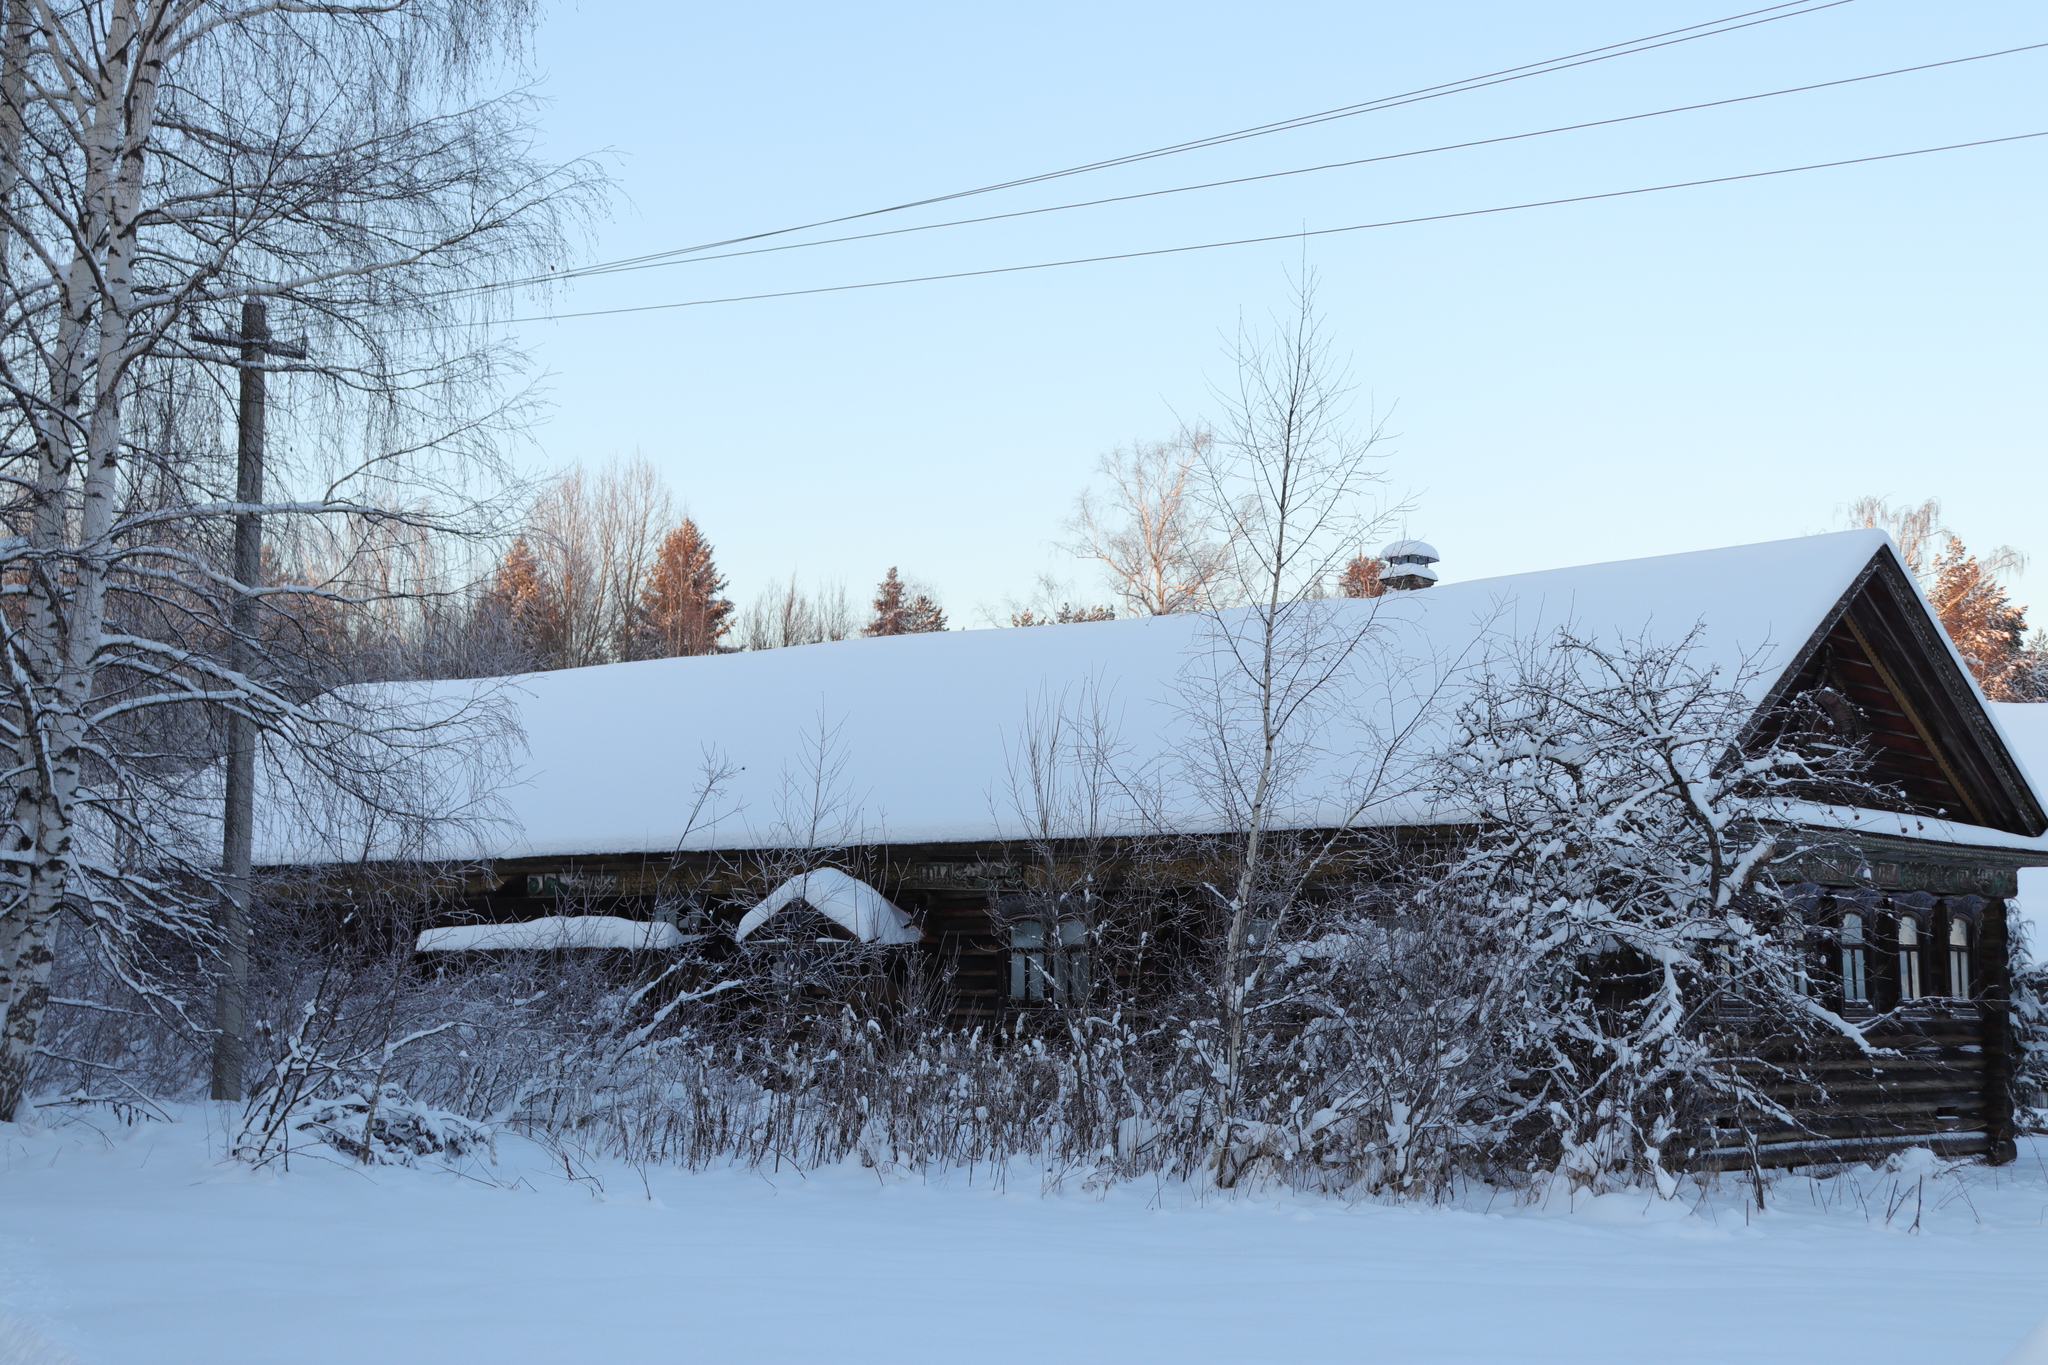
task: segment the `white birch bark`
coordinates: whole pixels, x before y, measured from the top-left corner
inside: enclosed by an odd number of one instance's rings
[[[437,349],[434,324],[493,316],[456,286],[510,279],[557,250],[560,219],[592,181],[530,159],[514,106],[474,100],[459,84],[531,17],[524,5],[418,0],[369,5],[201,0],[0,0],[0,521],[0,747],[9,761],[0,836],[0,1121],[13,1116],[29,1079],[60,926],[71,922],[120,956],[147,922],[196,946],[216,868],[183,848],[175,826],[193,813],[175,801],[215,755],[194,736],[231,713],[295,752],[309,775],[325,761],[365,796],[390,758],[360,721],[339,725],[313,701],[323,686],[270,662],[259,677],[248,661],[266,654],[224,604],[255,591],[207,549],[209,535],[237,515],[366,517],[448,528],[448,514],[365,498],[440,460],[488,452],[490,395],[503,372],[489,339]],[[163,392],[183,368],[219,361],[186,338],[249,293],[272,298],[325,332],[322,364],[277,367],[331,376],[330,388],[297,390],[331,414],[360,394],[374,417],[368,452],[336,458],[334,479],[258,508],[209,487],[203,451],[141,449],[128,412],[139,394]],[[132,988],[160,992],[138,957],[120,965]],[[347,589],[293,584],[289,591],[346,602]]]

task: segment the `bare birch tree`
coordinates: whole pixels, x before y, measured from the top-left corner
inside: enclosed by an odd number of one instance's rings
[[[1216,1179],[1226,1186],[1234,1181],[1238,1099],[1252,1002],[1264,979],[1252,935],[1254,920],[1283,920],[1305,870],[1274,847],[1273,830],[1287,811],[1290,781],[1315,754],[1320,729],[1340,691],[1331,686],[1374,630],[1374,609],[1330,602],[1324,585],[1359,544],[1373,538],[1392,514],[1371,500],[1383,480],[1374,458],[1384,434],[1376,420],[1356,426],[1351,409],[1352,384],[1315,310],[1315,276],[1305,272],[1295,290],[1292,309],[1263,337],[1241,328],[1233,350],[1235,385],[1219,394],[1226,416],[1200,454],[1198,491],[1209,516],[1232,526],[1220,572],[1244,606],[1213,614],[1207,653],[1183,682],[1186,706],[1205,741],[1189,775],[1223,828],[1233,831],[1229,878],[1214,888],[1226,926],[1218,971]],[[1357,818],[1323,810],[1317,822],[1341,828]]]
[[[311,768],[327,758],[365,784],[384,768],[373,726],[341,715],[332,696],[282,664],[233,607],[257,598],[272,622],[286,603],[353,601],[346,588],[243,582],[227,566],[223,538],[235,517],[262,516],[273,539],[304,518],[352,518],[365,530],[396,520],[464,531],[510,409],[501,384],[516,358],[489,338],[505,285],[554,260],[586,173],[549,168],[533,155],[523,95],[472,101],[467,88],[520,46],[533,18],[527,5],[425,0],[363,5],[205,0],[6,0],[0,31],[0,474],[3,478],[0,639],[9,672],[0,699],[0,733],[10,757],[0,880],[0,1119],[16,1112],[35,1054],[55,936],[66,916],[98,940],[135,986],[149,989],[148,944],[202,939],[211,858],[178,838],[193,822],[191,773],[212,756],[192,718],[244,717]],[[225,423],[230,369],[255,363],[272,373],[273,428],[298,459],[274,462],[263,501],[242,499],[223,442],[185,439]],[[303,334],[308,361],[265,358],[238,334],[246,301],[266,301],[277,334]],[[151,401],[177,395],[188,415],[165,434],[138,420]],[[240,361],[194,339],[195,334],[239,340]],[[254,669],[228,666],[239,642],[253,645]]]
[[[541,572],[558,594],[561,617],[553,667],[580,667],[634,656],[633,636],[641,595],[665,534],[676,523],[673,498],[651,465],[639,458],[591,473],[578,466],[544,490],[529,514],[527,536],[540,561]]]
[[[1906,568],[1917,576],[1924,576],[1929,570],[1930,549],[1943,533],[1940,502],[1930,498],[1915,506],[1894,508],[1886,498],[1868,495],[1853,500],[1848,507],[1845,520],[1849,526],[1886,530],[1891,535]]]
[[[848,639],[857,634],[859,626],[843,583],[823,584],[813,593],[804,591],[794,573],[786,584],[771,584],[741,614],[736,632],[741,650],[770,649]]]
[[[2025,608],[2009,603],[2006,581],[2026,570],[2027,556],[2009,546],[1999,546],[1982,556],[1969,552],[1958,535],[1942,523],[1940,501],[1931,498],[1915,507],[1896,508],[1878,496],[1863,496],[1850,503],[1846,520],[1852,526],[1887,530],[1905,566],[1918,579],[1944,629],[1989,698],[1998,701],[2034,701],[2048,691],[2048,640],[2037,630],[2030,641]]]
[[[1187,427],[1168,441],[1134,443],[1101,456],[1097,472],[1107,480],[1107,490],[1084,492],[1068,527],[1070,538],[1064,547],[1078,557],[1102,564],[1113,590],[1132,615],[1165,615],[1218,605],[1228,563],[1232,508],[1219,509],[1204,499],[1203,469],[1217,438],[1207,427]]]

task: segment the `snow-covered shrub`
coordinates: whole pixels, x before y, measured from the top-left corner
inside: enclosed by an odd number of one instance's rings
[[[285,1117],[284,1128],[301,1140],[322,1142],[365,1164],[415,1165],[422,1156],[458,1157],[478,1152],[495,1154],[496,1126],[415,1101],[398,1086],[386,1085],[369,1096],[353,1091],[330,1096],[306,1096]]]
[[[2009,1024],[2014,1057],[2011,1085],[2015,1119],[2026,1131],[2048,1132],[2048,964],[2031,955],[2031,945],[2021,942],[2015,946],[2011,983]]]
[[[1259,1165],[1290,1182],[1361,1192],[1427,1197],[1442,1195],[1459,1174],[1485,1174],[1522,1110],[1512,1086],[1526,1041],[1527,953],[1499,940],[1498,926],[1423,882],[1374,888],[1305,909],[1294,932],[1279,934],[1266,948],[1270,959],[1239,1095],[1238,1149],[1227,1157],[1241,1171]]]
[[[257,1037],[276,1044],[276,1055],[267,1075],[252,1089],[231,1154],[256,1165],[288,1157],[301,1140],[323,1141],[366,1163],[403,1160],[448,1149],[444,1129],[464,1151],[478,1140],[461,1121],[445,1125],[437,1111],[423,1111],[388,1079],[394,1062],[413,1044],[451,1030],[452,1022],[394,1035],[401,1014],[402,964],[396,967],[367,992],[361,979],[330,966],[320,974],[288,1030],[275,1030],[266,1019],[258,1022]]]
[[[204,1037],[171,998],[126,980],[92,944],[61,935],[52,966],[50,1001],[41,1029],[28,1091],[40,1103],[105,1103],[127,1112],[154,1112],[154,1100],[185,1097],[202,1083],[207,1060]],[[195,971],[176,991],[189,999],[203,982]]]
[[[1556,1170],[1593,1189],[1652,1182],[1667,1190],[1689,1156],[1795,1120],[1770,1093],[1773,1084],[1803,1078],[1763,1059],[1760,1043],[1836,1035],[1863,1040],[1808,989],[1806,929],[1774,871],[1795,849],[1784,821],[1789,803],[1842,792],[1856,781],[1857,755],[1812,733],[1743,742],[1754,704],[1743,679],[1725,679],[1692,663],[1694,640],[1609,646],[1561,632],[1552,644],[1490,674],[1461,713],[1462,737],[1440,766],[1439,796],[1477,820],[1477,831],[1446,877],[1445,888],[1482,912],[1490,937],[1522,960],[1519,1164],[1533,1171]]]

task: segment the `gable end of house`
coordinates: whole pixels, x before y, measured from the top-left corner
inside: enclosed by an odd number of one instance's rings
[[[2048,832],[2048,812],[1999,734],[1981,698],[1911,578],[1889,545],[1877,551],[1801,648],[1759,708],[1759,726],[1766,726],[1797,697],[1812,695],[1840,708],[1845,728],[1869,744],[1873,778],[1899,792],[1907,809],[2028,837]]]

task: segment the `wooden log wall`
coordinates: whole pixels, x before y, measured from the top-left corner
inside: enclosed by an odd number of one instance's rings
[[[2013,1158],[2011,1112],[2004,1090],[1998,1028],[1976,1004],[1934,1002],[1901,1012],[1871,1031],[1868,1041],[1883,1055],[1869,1056],[1845,1038],[1794,1055],[1765,1048],[1751,1075],[1766,1080],[1763,1091],[1799,1117],[1798,1125],[1772,1124],[1742,1135],[1732,1114],[1701,1136],[1691,1164],[1709,1170],[1825,1165],[1878,1160],[1909,1147],[1926,1147],[1945,1157],[1984,1156],[1996,1164]],[[1811,1079],[1769,1082],[1773,1064]]]
[[[1842,1037],[1795,1052],[1765,1040],[1753,1040],[1758,1063],[1748,1068],[1769,1095],[1798,1118],[1797,1125],[1775,1124],[1732,1141],[1739,1124],[1732,1114],[1696,1138],[1694,1162],[1707,1170],[1797,1166],[1876,1160],[1907,1147],[1927,1147],[1944,1156],[1983,1156],[1996,1165],[2015,1155],[2006,902],[1974,895],[1938,898],[1923,891],[1886,897],[1866,887],[1811,888],[1807,911],[1815,929],[1813,975],[1822,1003],[1865,1032],[1871,1052]],[[1839,928],[1845,912],[1862,917],[1867,1000],[1844,999]],[[1968,926],[1971,977],[1966,983],[1949,980],[1947,929],[1952,922]],[[1917,954],[1922,998],[1908,999],[1901,952]],[[1902,946],[1896,925],[1903,914],[1922,925],[1915,948]]]

